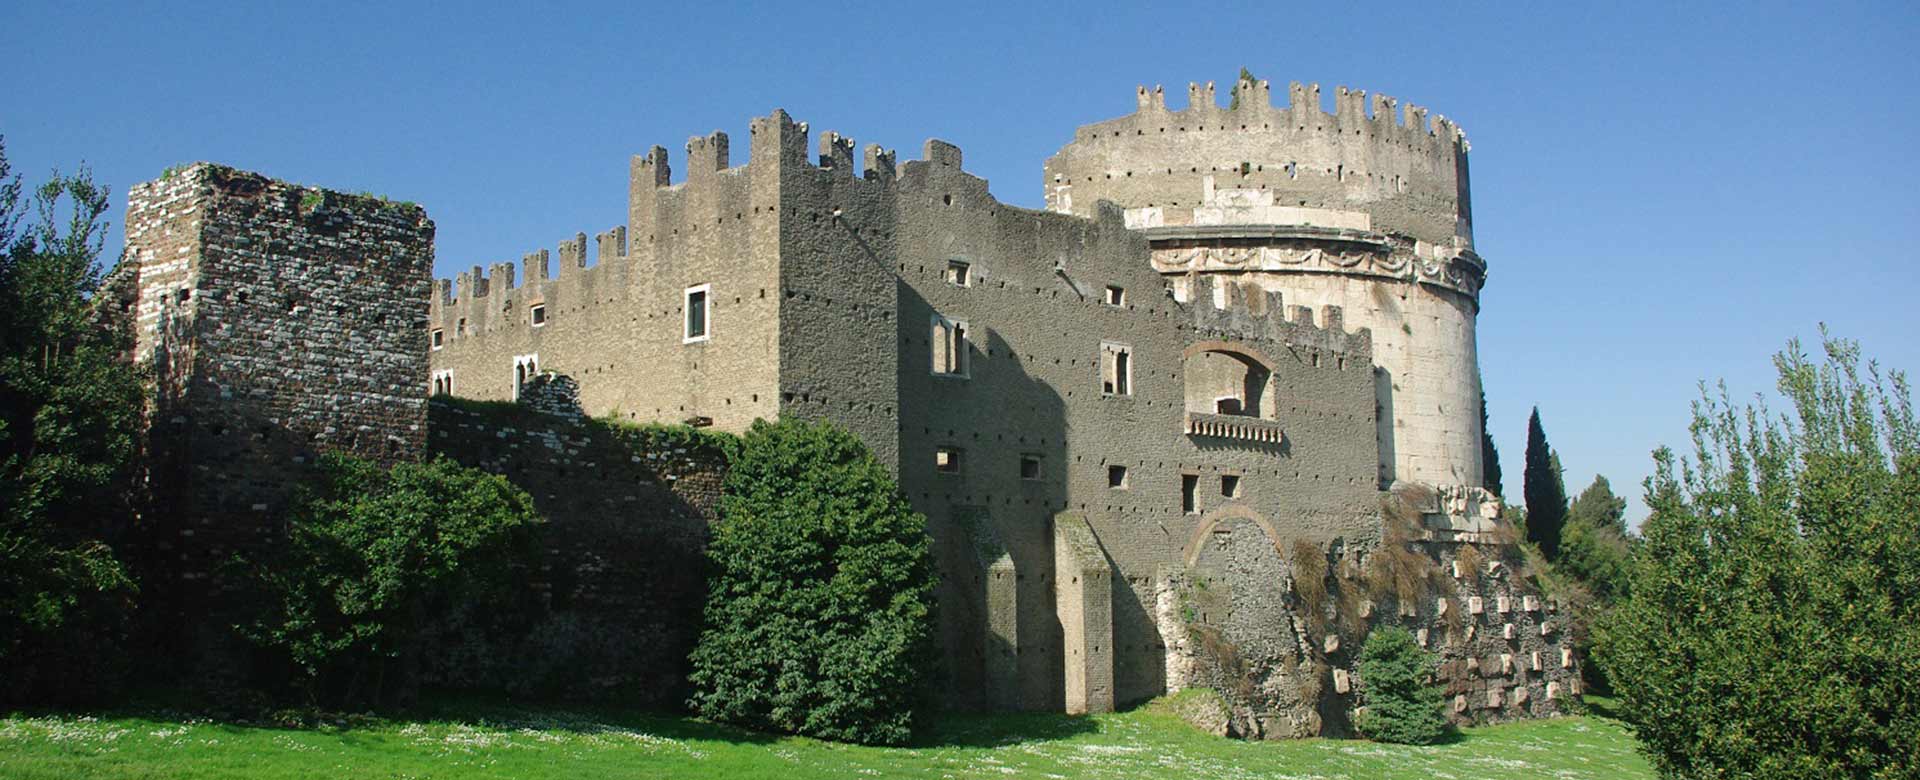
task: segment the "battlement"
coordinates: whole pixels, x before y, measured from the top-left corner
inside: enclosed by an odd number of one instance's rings
[[[1189,121],[1180,132],[1206,132],[1213,129],[1250,131],[1271,131],[1276,124],[1283,128],[1290,125],[1297,131],[1311,127],[1326,128],[1330,119],[1336,131],[1367,130],[1402,141],[1431,141],[1467,149],[1466,133],[1452,121],[1425,108],[1382,94],[1368,95],[1367,91],[1338,86],[1334,95],[1334,111],[1324,111],[1320,84],[1289,83],[1287,104],[1275,105],[1269,81],[1237,81],[1231,88],[1233,103],[1224,108],[1217,103],[1215,83],[1189,83],[1187,106],[1171,111],[1166,103],[1164,86],[1136,87],[1136,114],[1080,128],[1075,141],[1086,141],[1112,134],[1126,125],[1144,135],[1143,123],[1157,126],[1166,121]],[[1206,126],[1216,121],[1223,123],[1217,129]],[[1255,129],[1249,120],[1258,120],[1262,125]]]
[[[1191,292],[1186,304],[1196,330],[1211,335],[1272,340],[1286,345],[1322,351],[1342,357],[1353,367],[1370,367],[1373,362],[1372,333],[1366,328],[1346,330],[1344,307],[1328,304],[1317,308],[1286,304],[1281,292],[1238,283],[1211,274],[1192,274],[1190,281]]]
[[[1163,87],[1137,87],[1134,113],[1076,129],[1074,140],[1047,160],[1044,171],[1048,209],[1088,216],[1097,200],[1110,200],[1130,210],[1158,209],[1172,225],[1200,217],[1177,217],[1176,212],[1211,206],[1203,201],[1216,190],[1246,193],[1270,201],[1268,205],[1328,213],[1365,214],[1378,231],[1403,235],[1434,244],[1472,246],[1466,135],[1453,121],[1393,97],[1340,86],[1334,92],[1330,111],[1323,105],[1320,85],[1289,84],[1284,105],[1277,105],[1269,82],[1241,80],[1232,84],[1233,103],[1222,107],[1214,83],[1190,84],[1185,107],[1169,109]]]

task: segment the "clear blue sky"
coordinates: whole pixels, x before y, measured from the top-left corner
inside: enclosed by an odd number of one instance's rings
[[[33,180],[84,159],[117,194],[179,162],[209,159],[297,181],[421,202],[438,224],[439,273],[509,258],[623,221],[628,156],[659,143],[683,159],[685,138],[721,128],[736,137],[735,162],[744,161],[747,119],[781,106],[813,127],[896,148],[912,159],[928,136],[954,141],[1003,201],[1041,205],[1041,164],[1079,125],[1132,112],[1135,85],[1163,83],[1178,107],[1188,81],[1230,82],[1242,65],[1279,86],[1294,80],[1385,92],[1457,119],[1470,137],[1477,246],[1492,266],[1478,332],[1482,368],[1510,494],[1518,496],[1527,410],[1537,403],[1575,493],[1598,472],[1635,498],[1657,443],[1682,444],[1697,381],[1724,377],[1737,396],[1772,389],[1769,356],[1791,337],[1812,338],[1823,320],[1892,367],[1920,368],[1915,290],[1920,271],[1920,4],[1840,2],[1709,6],[1688,3],[1406,4],[1214,3],[1177,17],[1181,4],[956,2],[934,6],[770,3],[760,7],[697,2],[663,5],[318,3],[134,4],[0,1],[0,129],[17,169]]]

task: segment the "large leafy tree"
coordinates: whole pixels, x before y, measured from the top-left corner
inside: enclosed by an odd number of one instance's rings
[[[693,709],[707,717],[753,727],[863,743],[901,743],[909,737],[916,715],[926,704],[935,652],[933,606],[936,580],[924,518],[912,510],[891,476],[856,437],[830,425],[789,420],[755,423],[745,436],[725,478],[721,515],[708,550],[712,572],[703,632],[692,658]]]
[[[1692,457],[1659,450],[1647,490],[1650,509],[1627,598],[1601,621],[1598,654],[1646,751],[1664,776],[1680,778],[1909,778],[1920,764],[1920,535],[1920,439],[1904,374],[1883,378],[1873,365],[1861,366],[1857,344],[1828,337],[1823,362],[1813,363],[1795,344],[1776,357],[1780,388],[1793,413],[1776,417],[1761,401],[1746,407],[1729,402],[1724,388],[1695,404]]]
[[[1626,501],[1613,493],[1607,480],[1602,476],[1596,476],[1594,482],[1571,503],[1562,532],[1556,569],[1584,584],[1600,604],[1609,605],[1625,595],[1630,587],[1629,559],[1634,543],[1625,521]]]
[[[412,697],[421,638],[433,616],[463,603],[510,604],[514,568],[538,564],[540,518],[530,496],[504,479],[439,458],[428,463],[403,463],[389,469],[363,459],[328,454],[315,480],[300,491],[284,545],[251,567],[263,598],[261,612],[243,630],[250,638],[285,655],[312,700],[330,703],[391,703]]]
[[[1537,545],[1549,560],[1556,558],[1568,506],[1563,479],[1557,456],[1548,445],[1537,406],[1530,415],[1525,462],[1523,493],[1526,507],[1527,539]]]
[[[113,678],[113,650],[130,608],[133,580],[106,541],[129,517],[127,477],[133,461],[143,391],[138,376],[126,358],[131,336],[126,329],[103,325],[93,308],[103,278],[98,262],[106,227],[107,189],[95,183],[85,167],[69,177],[58,174],[30,193],[24,192],[0,145],[0,671],[0,700],[35,700],[100,693]]]

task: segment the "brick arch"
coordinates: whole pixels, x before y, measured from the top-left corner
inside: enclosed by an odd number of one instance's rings
[[[1191,569],[1197,565],[1197,560],[1207,538],[1215,526],[1224,521],[1236,519],[1249,520],[1257,524],[1268,537],[1276,552],[1284,557],[1286,552],[1282,549],[1280,538],[1272,522],[1261,513],[1243,504],[1236,503],[1221,507],[1205,514],[1197,524],[1184,549],[1182,558],[1186,568]]]
[[[1205,352],[1217,352],[1236,355],[1258,364],[1271,373],[1277,373],[1278,364],[1258,349],[1242,343],[1217,340],[1211,340],[1192,343],[1182,353],[1183,362]]]

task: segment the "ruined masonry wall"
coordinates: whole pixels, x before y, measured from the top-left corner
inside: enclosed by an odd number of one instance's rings
[[[130,190],[127,253],[138,270],[136,359],[153,366],[157,388],[150,432],[156,497],[179,527],[161,537],[162,548],[179,548],[179,564],[167,576],[199,581],[229,556],[273,535],[294,486],[322,452],[342,452],[386,462],[419,457],[426,440],[426,295],[430,289],[434,227],[420,207],[308,188],[203,162]]]
[[[512,688],[516,676],[558,664],[575,665],[565,676],[593,680],[592,687],[562,693],[589,696],[617,693],[624,701],[676,706],[683,700],[687,658],[697,638],[706,594],[704,548],[717,508],[726,467],[722,454],[710,447],[651,438],[641,432],[503,405],[437,400],[430,406],[430,452],[503,477],[530,494],[539,512],[548,519],[545,555],[525,583],[553,611],[546,624],[534,631],[537,652],[526,658],[527,648],[498,649],[481,655],[525,667],[483,670],[480,684]],[[443,675],[475,672],[448,669]]]

